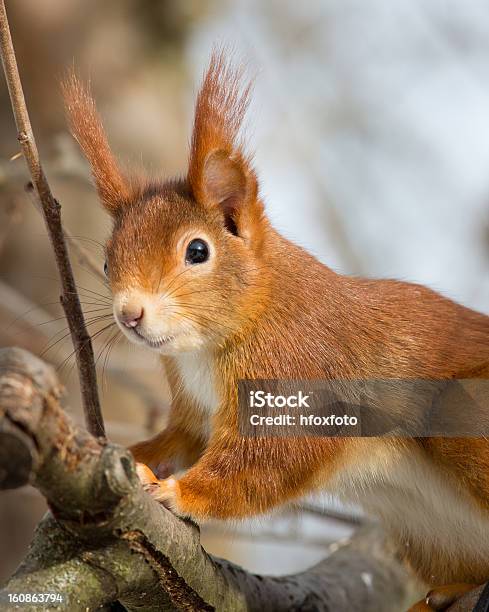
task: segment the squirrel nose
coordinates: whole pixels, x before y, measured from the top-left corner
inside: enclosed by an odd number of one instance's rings
[[[143,317],[144,311],[142,306],[127,306],[122,309],[120,316],[121,323],[129,328],[136,328]]]

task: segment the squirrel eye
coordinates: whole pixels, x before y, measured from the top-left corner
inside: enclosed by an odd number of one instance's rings
[[[203,240],[198,238],[192,240],[187,246],[185,259],[187,263],[192,264],[197,264],[205,262],[209,257],[209,249],[208,244]]]
[[[107,277],[108,275],[108,270],[109,272],[108,263],[106,260],[104,263],[104,273]]]

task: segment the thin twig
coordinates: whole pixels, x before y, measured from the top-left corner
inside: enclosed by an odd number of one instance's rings
[[[321,519],[326,519],[340,522],[351,525],[364,525],[366,522],[365,518],[359,513],[355,513],[354,511],[342,510],[329,507],[323,508],[316,508],[315,506],[305,503],[298,507],[299,511]]]
[[[87,331],[75,283],[61,223],[60,206],[53,196],[47,180],[42,168],[27,109],[19,74],[8,21],[4,0],[0,0],[0,45],[3,68],[5,74],[18,133],[18,138],[32,178],[32,182],[42,205],[45,220],[53,248],[61,280],[62,288],[61,302],[67,319],[76,354],[84,410],[87,428],[94,436],[105,436],[105,432],[98,394],[95,364],[91,340]]]
[[[80,243],[78,239],[71,234],[71,232],[65,229],[64,234],[72,250],[74,251],[80,265],[90,272],[105,285],[107,285],[107,280],[104,274],[100,271],[100,266],[96,260]]]
[[[73,251],[74,251],[80,265],[96,276],[96,278],[106,285],[107,281],[106,276],[100,271],[100,266],[93,256],[80,244],[76,237],[73,236],[71,232],[67,227],[65,223],[62,223],[62,227],[63,235]],[[35,189],[33,183],[29,182],[26,186],[26,192],[32,197],[34,206],[39,213],[43,215],[43,208],[39,198],[39,195]]]

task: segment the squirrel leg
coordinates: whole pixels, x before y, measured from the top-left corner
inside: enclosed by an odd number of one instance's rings
[[[137,443],[129,447],[137,463],[143,464],[148,466],[158,474],[164,476],[175,472],[180,469],[184,469],[194,464],[198,459],[203,449],[203,443],[188,432],[178,427],[170,425],[166,429],[149,439]]]
[[[312,488],[312,477],[315,471],[310,461],[303,461],[303,455],[294,451],[291,444],[287,454],[273,452],[273,446],[269,445],[270,452],[263,448],[259,457],[248,450],[247,445],[235,443],[222,447],[208,448],[199,461],[179,479],[172,477],[160,480],[140,478],[152,496],[178,515],[199,519],[215,518],[220,519],[240,518],[259,514],[302,495]]]

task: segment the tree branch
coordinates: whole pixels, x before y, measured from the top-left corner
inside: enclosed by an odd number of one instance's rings
[[[80,243],[72,234],[68,229],[64,223],[62,226],[63,236],[77,256],[78,262],[106,287],[107,287],[107,280],[105,276],[101,271],[100,266],[96,260]],[[31,182],[26,185],[26,190],[29,195],[33,197],[33,202],[36,209],[43,215],[43,208],[33,184]]]
[[[143,491],[136,476],[133,459],[128,451],[107,442],[97,440],[72,424],[59,404],[60,388],[52,368],[24,350],[3,349],[0,357],[0,488],[21,486],[29,480],[45,495],[51,511],[39,526],[27,557],[0,595],[0,602],[7,592],[61,592],[66,598],[62,609],[78,610],[93,609],[118,600],[129,610],[223,610],[227,612],[242,610],[316,610],[390,612],[402,608],[408,592],[408,577],[376,527],[361,530],[351,540],[337,545],[326,559],[311,569],[295,575],[272,577],[251,574],[227,561],[211,557],[201,547],[198,527],[177,518]]]
[[[62,286],[61,302],[67,319],[76,354],[84,410],[88,430],[96,436],[104,436],[105,434],[98,393],[95,367],[91,340],[86,328],[69,258],[61,221],[60,206],[53,196],[48,182],[42,168],[25,101],[9,27],[4,0],[0,0],[0,45],[3,68],[5,73],[20,144],[31,175],[34,188],[41,203],[44,217],[53,248]]]

